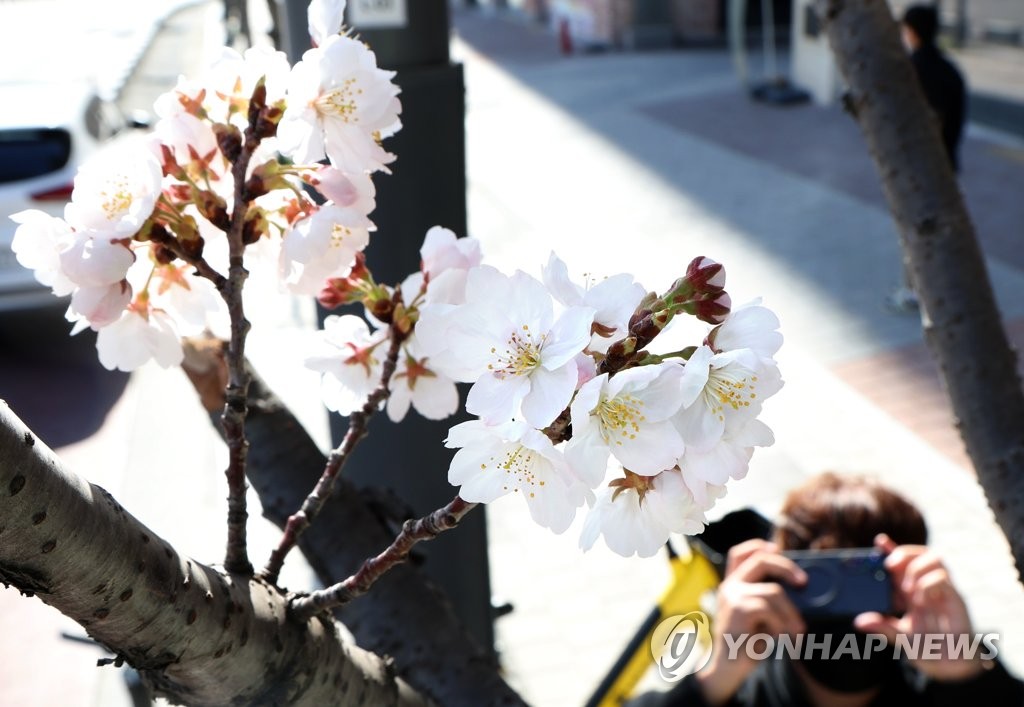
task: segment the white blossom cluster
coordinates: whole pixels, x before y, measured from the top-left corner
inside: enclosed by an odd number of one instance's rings
[[[443,419],[458,409],[456,382],[470,383],[465,408],[479,418],[452,427],[445,444],[457,450],[447,476],[464,500],[488,503],[507,495],[522,495],[534,521],[560,534],[568,529],[580,507],[588,507],[580,545],[588,550],[602,534],[611,550],[623,555],[652,556],[673,533],[694,534],[703,529],[705,514],[725,491],[726,481],[744,477],[754,447],[773,444],[772,431],[757,418],[764,401],[782,387],[774,356],[782,342],[777,317],[757,302],[727,312],[717,309],[703,343],[677,355],[638,357],[637,364],[612,374],[598,371],[613,344],[630,335],[630,321],[649,295],[629,274],[615,275],[588,287],[571,281],[565,263],[552,253],[540,280],[520,271],[510,276],[482,263],[477,242],[436,226],[428,232],[422,251],[422,270],[401,285],[403,299],[416,314],[416,323],[392,381],[387,413],[398,422],[411,406],[429,419]],[[362,318],[348,315],[327,318],[320,350],[306,362],[323,374],[323,395],[328,407],[347,415],[359,407],[379,381],[390,329],[384,325],[372,333]],[[725,271],[715,262],[699,257],[690,268],[691,275],[722,302]],[[552,434],[558,426],[572,429],[568,442]]]
[[[355,315],[329,316],[306,365],[322,373],[322,395],[328,408],[347,415],[360,408],[377,386],[388,385],[386,413],[397,422],[413,407],[426,418],[445,419],[459,409],[458,383],[470,383],[465,408],[478,419],[452,426],[445,444],[456,450],[447,477],[465,501],[487,503],[508,495],[523,496],[534,522],[562,534],[581,508],[587,508],[580,545],[588,550],[600,535],[617,554],[652,556],[673,533],[697,533],[729,480],[744,477],[754,447],[772,444],[772,433],[758,418],[764,401],[782,387],[774,356],[782,343],[777,316],[757,302],[732,310],[721,265],[698,257],[668,292],[659,298],[624,273],[586,284],[572,281],[567,265],[552,253],[539,278],[520,271],[508,276],[483,262],[478,242],[437,226],[426,233],[420,270],[393,289],[375,282],[361,254],[370,240],[375,196],[371,175],[394,160],[380,142],[400,128],[398,90],[366,45],[340,32],[344,0],[313,0],[309,14],[314,47],[292,68],[281,52],[253,49],[242,55],[228,49],[202,78],[184,81],[159,100],[153,134],[105,153],[80,169],[63,219],[28,210],[11,217],[19,224],[13,246],[19,260],[58,295],[70,295],[69,321],[98,331],[98,357],[105,367],[131,370],[152,359],[166,368],[183,360],[181,338],[209,329],[222,333],[227,313],[210,273],[228,273],[230,231],[245,244],[245,268],[271,268],[284,291],[319,295],[324,305],[364,302],[370,323]],[[692,314],[712,326],[698,344],[667,355],[643,350],[673,317]],[[398,351],[393,374],[381,381],[389,351]],[[235,167],[244,149],[252,153],[244,175]]]
[[[246,219],[246,266],[273,268],[284,291],[316,295],[326,278],[345,275],[369,240],[376,197],[370,175],[395,159],[379,143],[400,128],[400,106],[392,73],[377,68],[375,54],[359,40],[340,34],[344,0],[314,0],[310,7],[310,31],[317,44],[292,68],[283,52],[252,48],[242,55],[228,48],[201,78],[179,81],[175,89],[159,98],[155,107],[158,118],[152,133],[105,150],[79,170],[63,219],[32,209],[11,216],[18,225],[12,246],[18,260],[59,296],[71,295],[67,317],[77,331],[89,327],[97,331],[99,359],[109,369],[131,370],[154,358],[162,366],[176,365],[182,358],[181,338],[206,330],[225,331],[225,309],[210,280],[190,276],[193,268],[167,251],[168,237],[180,248],[203,258],[218,272],[227,273],[228,253],[226,229],[238,186],[230,167],[250,123],[251,100],[260,86],[272,130],[260,141],[244,175],[245,188],[253,194]],[[306,184],[327,200],[318,205],[303,189]]]

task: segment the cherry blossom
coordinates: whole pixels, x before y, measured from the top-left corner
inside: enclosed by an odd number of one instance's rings
[[[670,469],[653,476],[642,476],[626,471],[622,477],[613,481],[599,496],[586,518],[580,540],[580,547],[585,550],[591,549],[599,536],[604,535],[605,542],[612,551],[627,557],[635,554],[644,557],[654,556],[667,541],[671,533],[696,534],[704,528],[705,519],[703,511],[694,501],[678,469]]]
[[[183,358],[183,351],[179,337],[169,316],[161,310],[152,308],[144,303],[137,303],[123,310],[120,317],[114,322],[99,329],[96,344],[100,362],[107,369],[129,371],[136,369],[150,360],[154,360],[163,368],[179,365]]]
[[[596,282],[580,285],[570,280],[566,264],[552,252],[546,265],[543,269],[543,281],[557,301],[566,306],[586,306],[595,310],[592,339],[588,347],[593,351],[604,353],[612,343],[625,335],[628,320],[645,294],[644,288],[635,282],[632,275],[624,272]]]
[[[716,353],[709,347],[703,346],[696,349],[685,366],[681,385],[683,408],[675,417],[674,421],[688,447],[700,451],[709,449],[722,438],[727,426],[746,424],[760,412],[763,401],[779,390],[783,384],[774,363],[767,363],[751,349],[740,349]]]
[[[307,10],[308,27],[311,38],[315,46],[322,45],[330,36],[338,34],[341,28],[346,4],[346,0],[311,0]]]
[[[73,238],[71,227],[62,219],[50,215],[35,209],[18,212],[9,217],[19,225],[15,231],[11,247],[18,261],[23,267],[33,270],[36,280],[42,284],[52,288],[54,295],[65,296],[71,293],[75,285],[62,270],[60,258],[60,252],[68,246]]]
[[[59,253],[60,266],[64,275],[78,287],[102,287],[119,282],[125,278],[128,270],[135,261],[134,251],[122,240],[103,236],[93,237],[83,232],[75,232],[66,248]]]
[[[466,271],[481,264],[482,256],[479,241],[471,238],[458,238],[454,232],[441,226],[434,226],[428,230],[420,250],[421,258],[421,271],[431,278],[435,278],[451,269]]]
[[[393,422],[400,422],[408,412],[410,405],[425,418],[435,420],[447,418],[456,412],[459,406],[459,395],[455,382],[443,374],[431,369],[429,358],[415,356],[415,346],[407,343],[404,354],[399,357],[395,373],[391,379],[391,391],[387,403],[387,414]]]
[[[684,442],[669,418],[680,408],[679,384],[683,368],[674,362],[627,369],[610,378],[604,373],[581,386],[571,405],[573,436],[566,448],[566,455],[577,472],[593,489],[603,480],[610,454],[614,456],[624,467],[638,474],[653,475],[674,465],[684,450]]]
[[[395,73],[377,68],[375,55],[361,42],[346,36],[329,36],[322,46],[307,51],[293,69],[289,78],[288,105],[277,131],[281,151],[296,162],[313,163],[328,158],[335,167],[349,173],[381,171],[395,158],[380,146],[379,141],[400,129],[398,89],[391,81]]]
[[[135,234],[152,213],[157,199],[161,192],[163,175],[161,165],[152,152],[139,141],[131,140],[121,146],[102,150],[93,158],[81,166],[75,178],[71,201],[65,209],[65,220],[77,231],[110,238],[129,237]]]
[[[734,309],[722,324],[714,328],[708,337],[708,345],[717,352],[739,349],[751,349],[765,361],[771,361],[781,346],[784,339],[779,331],[780,323],[774,312],[760,304],[759,299]]]
[[[325,317],[323,330],[319,334],[317,350],[305,359],[306,367],[322,373],[321,386],[321,396],[327,408],[345,416],[360,408],[379,383],[384,353],[378,350],[379,346],[388,339],[388,329],[381,329],[371,333],[363,318],[351,315]]]
[[[350,208],[359,213],[367,215],[375,209],[375,187],[368,174],[347,174],[329,165],[319,165],[314,170],[302,172],[302,178],[328,200],[339,206]]]
[[[693,477],[713,485],[724,485],[730,478],[738,480],[743,478],[747,473],[749,462],[755,447],[766,447],[774,444],[774,436],[770,428],[760,420],[752,419],[734,429],[727,429],[717,443],[705,450],[687,449],[679,460],[679,466],[691,473]]]
[[[122,313],[131,302],[133,290],[126,280],[104,286],[79,288],[73,293],[67,319],[71,321],[82,319],[87,321],[90,326],[96,329],[106,326],[120,319]]]
[[[449,312],[448,348],[431,359],[454,379],[474,383],[468,394],[466,409],[493,425],[517,417],[537,428],[543,428],[554,420],[570,402],[578,380],[575,356],[589,343],[593,309],[572,306],[555,321],[551,296],[540,282],[521,271],[509,278],[488,265],[469,270],[466,288],[466,303]]]
[[[369,241],[369,230],[374,228],[372,222],[357,210],[328,204],[320,208],[311,216],[301,220],[285,234],[281,251],[280,272],[282,281],[291,292],[314,295],[319,293],[325,279],[342,276],[350,270],[355,261],[355,256],[365,248]]]
[[[544,435],[522,423],[513,422],[491,427],[477,419],[459,424],[452,428],[445,443],[448,448],[460,448],[452,460],[448,474],[449,482],[460,487],[459,494],[466,501],[487,503],[509,494],[518,494],[523,497],[535,522],[557,533],[563,533],[572,522],[577,508],[584,504],[590,492],[573,474],[561,454]]]

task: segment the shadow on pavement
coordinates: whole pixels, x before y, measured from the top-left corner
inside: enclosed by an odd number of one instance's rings
[[[0,313],[0,399],[6,400],[14,412],[51,448],[58,448],[89,437],[99,429],[107,414],[122,394],[129,377],[128,373],[107,371],[99,364],[95,348],[95,332],[88,330],[74,337],[68,335],[70,325],[64,320],[62,308],[55,307],[27,312]]]

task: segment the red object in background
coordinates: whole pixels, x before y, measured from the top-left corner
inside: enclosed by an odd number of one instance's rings
[[[573,44],[571,34],[569,30],[569,22],[567,18],[562,18],[559,23],[559,40],[560,48],[563,54],[568,55],[573,53]]]

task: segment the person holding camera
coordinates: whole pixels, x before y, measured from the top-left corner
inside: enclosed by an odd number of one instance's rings
[[[939,555],[925,546],[927,532],[921,514],[909,501],[870,479],[827,473],[814,478],[788,496],[771,540],[751,539],[730,549],[724,577],[718,589],[710,661],[696,674],[685,677],[673,690],[657,696],[647,695],[631,704],[646,707],[702,706],[773,707],[961,706],[970,702],[985,705],[1024,705],[1024,684],[1009,674],[983,645],[973,651],[905,652],[901,659],[895,654],[898,636],[909,646],[914,635],[938,634],[969,639],[975,634],[965,605]],[[858,591],[845,593],[839,615],[823,619],[802,615],[786,587],[804,587],[809,574],[783,551],[873,547],[882,552],[892,587],[892,613],[856,611]],[[800,643],[804,652],[776,652],[769,656],[739,647],[739,639],[756,635],[812,641]]]

